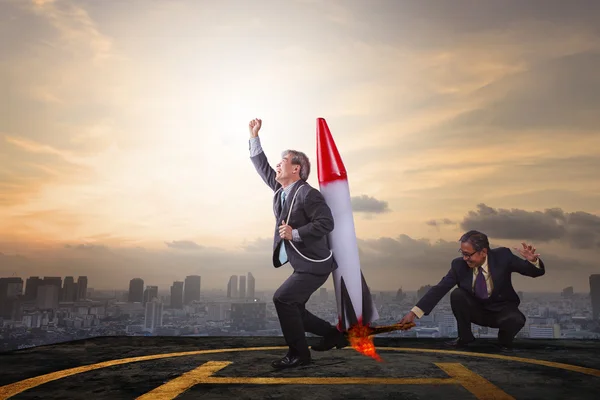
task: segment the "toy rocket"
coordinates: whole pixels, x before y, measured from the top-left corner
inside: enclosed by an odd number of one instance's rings
[[[326,122],[323,118],[317,118],[317,165],[320,190],[332,212],[334,220],[334,229],[329,235],[329,243],[338,267],[333,273],[334,283],[338,313],[338,329],[346,331],[357,325],[367,325],[379,318],[376,308],[361,270],[350,195],[347,173],[344,165]]]

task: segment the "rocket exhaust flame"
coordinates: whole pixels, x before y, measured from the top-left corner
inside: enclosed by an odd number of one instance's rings
[[[363,325],[359,323],[352,327],[348,331],[348,339],[352,348],[363,355],[371,357],[378,361],[383,361],[381,357],[377,354],[375,346],[371,337],[377,334],[400,330],[408,330],[414,326],[414,323],[404,324],[397,324],[386,326],[371,327],[368,325]]]

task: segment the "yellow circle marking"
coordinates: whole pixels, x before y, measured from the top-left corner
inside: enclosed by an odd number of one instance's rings
[[[215,354],[230,352],[263,351],[287,349],[287,346],[275,346],[273,347],[259,347],[201,350],[193,351],[157,354],[151,355],[118,359],[67,369],[46,374],[20,381],[0,387],[0,399],[4,400],[16,395],[24,391],[55,380],[78,374],[103,368],[137,362],[196,355]],[[449,350],[404,348],[394,347],[380,347],[379,351],[396,351],[444,354],[466,356],[495,359],[525,363],[572,371],[581,373],[597,377],[600,377],[600,370],[580,366],[549,361],[502,355]],[[345,350],[353,350],[350,347]]]

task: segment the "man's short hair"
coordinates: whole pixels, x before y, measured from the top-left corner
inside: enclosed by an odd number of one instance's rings
[[[302,180],[307,181],[310,174],[310,162],[308,158],[305,153],[299,151],[287,149],[282,154],[282,158],[289,154],[290,158],[290,162],[294,165],[300,165],[300,170],[299,175]]]
[[[487,235],[481,232],[474,230],[470,230],[461,236],[460,240],[461,244],[466,242],[471,244],[475,250],[478,252],[484,249],[489,249],[489,243]]]

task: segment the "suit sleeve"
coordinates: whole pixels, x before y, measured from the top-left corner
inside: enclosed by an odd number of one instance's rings
[[[533,263],[527,260],[521,258],[512,253],[510,249],[506,248],[506,254],[509,260],[510,268],[512,272],[516,272],[522,275],[532,277],[537,277],[545,275],[545,266],[542,260],[538,259],[537,263]]]
[[[334,220],[329,206],[327,205],[323,196],[318,190],[312,188],[307,194],[304,199],[304,211],[310,222],[303,226],[297,228],[298,235],[302,241],[309,242],[312,240],[317,240],[330,233],[334,227]]]
[[[457,276],[452,264],[451,267],[447,274],[441,280],[438,284],[429,289],[429,290],[418,302],[415,307],[418,311],[422,311],[427,316],[445,295],[458,283]]]
[[[275,176],[276,174],[272,167],[271,167],[265,154],[262,150],[258,137],[251,139],[250,144],[250,158],[255,168],[265,183],[274,191],[281,185],[275,181]]]

